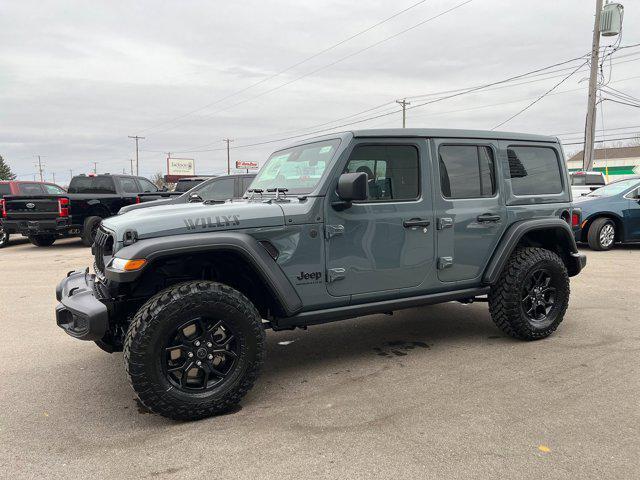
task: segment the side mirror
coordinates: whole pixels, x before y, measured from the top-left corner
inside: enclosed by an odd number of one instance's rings
[[[356,173],[345,173],[340,176],[338,180],[337,193],[340,199],[340,202],[335,202],[331,205],[338,210],[342,210],[351,207],[353,201],[362,201],[368,199],[368,175],[364,172],[358,172]]]
[[[592,186],[588,188],[591,190],[589,191],[594,191],[598,189],[599,188],[601,187],[596,186]]]
[[[203,198],[199,195],[196,193],[192,193],[194,194],[190,194],[188,202],[191,203],[199,203],[203,202]]]

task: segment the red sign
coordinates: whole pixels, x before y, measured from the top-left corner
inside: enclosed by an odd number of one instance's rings
[[[251,169],[253,170],[258,169],[258,164],[257,162],[249,161],[236,161],[236,169]]]

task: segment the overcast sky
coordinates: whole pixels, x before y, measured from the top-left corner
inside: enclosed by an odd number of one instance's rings
[[[429,0],[385,23],[254,88],[245,88],[337,43],[414,4],[417,0],[355,2],[339,0],[290,1],[284,0],[230,2],[212,1],[80,1],[6,0],[0,3],[0,152],[21,179],[32,179],[36,154],[43,155],[46,178],[68,183],[70,168],[75,174],[89,172],[98,161],[98,172],[122,172],[135,152],[128,135],[142,134],[140,174],[147,176],[165,169],[165,153],[223,148],[222,137],[232,137],[235,145],[250,144],[324,128],[311,128],[400,98],[483,84],[582,55],[590,50],[595,0],[476,0],[363,52],[355,53],[464,1]],[[557,83],[562,77],[466,95],[408,111],[409,127],[449,127],[489,129],[505,120]],[[536,105],[500,128],[506,130],[552,134],[583,131],[586,103],[586,66]],[[640,98],[640,67],[640,47],[617,51],[609,86]],[[640,125],[640,109],[605,102],[604,127],[613,128]],[[195,158],[198,173],[222,173],[226,167],[226,151],[178,153],[172,156]],[[640,4],[626,1],[623,46],[640,42]],[[232,160],[261,161],[286,142],[231,150]],[[341,129],[401,127],[401,116],[396,114]],[[397,109],[389,105],[366,114],[372,116]],[[567,142],[581,138],[580,133],[562,137]],[[345,57],[349,57],[316,73],[308,74]],[[425,99],[409,99],[414,105]],[[627,136],[613,130],[609,135]]]

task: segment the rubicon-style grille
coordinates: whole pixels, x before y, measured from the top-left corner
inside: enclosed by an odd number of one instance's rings
[[[113,253],[113,245],[114,243],[112,235],[104,230],[103,228],[99,228],[96,233],[93,249],[95,266],[96,271],[100,273],[104,273],[105,263],[105,257],[110,257]]]

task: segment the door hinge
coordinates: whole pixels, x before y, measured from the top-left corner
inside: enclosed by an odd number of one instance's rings
[[[439,257],[438,260],[438,264],[437,266],[438,270],[442,270],[448,268],[450,268],[453,264],[453,257]]]
[[[345,277],[345,269],[343,268],[332,268],[327,270],[327,282],[329,283],[344,279]]]
[[[437,219],[437,229],[439,230],[443,230],[447,228],[449,228],[453,226],[453,219],[449,217],[443,217]]]
[[[344,234],[344,225],[339,224],[337,225],[326,225],[325,228],[325,238],[328,239],[332,238],[333,236],[340,235]]]

